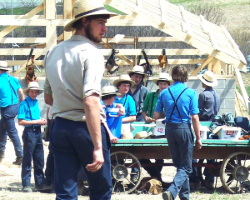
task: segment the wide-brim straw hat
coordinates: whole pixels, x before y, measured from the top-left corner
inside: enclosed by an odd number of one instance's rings
[[[102,1],[103,0],[77,0],[74,4],[74,9],[75,19],[74,19],[67,24],[64,28],[65,31],[74,31],[75,29],[74,27],[73,29],[73,24],[80,19],[81,19],[88,16],[97,15],[110,15],[110,17],[116,16],[119,14],[111,12],[110,12],[107,10],[106,10]]]
[[[0,69],[3,70],[7,71],[11,70],[11,67],[8,67],[8,66],[6,61],[0,61]]]
[[[154,78],[153,81],[156,85],[158,81],[166,81],[170,82],[171,85],[172,80],[169,74],[167,73],[160,73],[158,78]]]
[[[205,73],[200,75],[198,75],[198,77],[201,81],[201,82],[210,87],[217,86],[218,84],[218,80],[216,78],[214,73],[210,71],[205,71]]]
[[[38,90],[38,94],[41,94],[43,91],[43,89],[40,89],[38,83],[38,82],[33,81],[28,84],[28,88],[24,89],[23,92],[25,95],[28,95],[28,91],[31,89],[36,90]]]
[[[123,82],[125,81],[130,82],[131,86],[134,86],[135,84],[135,82],[131,80],[130,76],[126,74],[122,74],[124,75],[120,75],[119,79],[115,80],[113,83],[114,86],[117,87],[118,83]]]
[[[144,77],[145,77],[149,76],[145,73],[144,72],[144,68],[143,67],[139,65],[135,65],[132,69],[133,70],[128,70],[128,72],[127,72],[129,76],[133,73],[137,74],[144,75]]]
[[[120,93],[116,92],[116,88],[113,86],[106,86],[102,88],[102,95],[100,96],[104,97],[102,96],[115,95],[120,95]]]

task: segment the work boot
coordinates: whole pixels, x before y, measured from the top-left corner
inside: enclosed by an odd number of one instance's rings
[[[82,180],[78,180],[78,195],[83,195],[84,185]]]
[[[23,157],[18,157],[20,158],[16,158],[16,159],[13,163],[13,165],[21,165],[22,163]]]
[[[166,191],[162,193],[162,198],[165,200],[174,200],[172,195],[170,191]]]
[[[22,190],[24,192],[32,192],[31,186],[24,186]]]
[[[51,192],[51,185],[48,185],[42,184],[40,185],[36,185],[35,189],[36,191],[47,192]]]

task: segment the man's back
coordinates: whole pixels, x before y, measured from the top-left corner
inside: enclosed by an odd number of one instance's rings
[[[52,90],[53,100],[52,115],[75,121],[81,121],[85,119],[83,99],[91,93],[99,93],[101,85],[99,84],[104,71],[104,59],[100,52],[98,51],[93,42],[82,36],[78,35],[74,35],[71,39],[61,43],[50,51],[45,59],[46,75]]]

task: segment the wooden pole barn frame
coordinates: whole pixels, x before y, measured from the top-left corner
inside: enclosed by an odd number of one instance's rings
[[[175,55],[183,56],[188,55],[207,55],[207,59],[168,59],[169,65],[180,64],[184,65],[201,63],[201,66],[191,73],[191,76],[196,76],[199,71],[205,67],[221,77],[235,73],[241,89],[242,97],[238,92],[235,96],[241,100],[236,103],[242,102],[245,107],[248,108],[248,96],[238,69],[246,71],[246,61],[242,53],[230,34],[224,26],[218,26],[208,21],[202,16],[198,16],[189,12],[182,6],[177,6],[165,0],[103,0],[103,3],[117,9],[126,14],[110,18],[106,26],[151,26],[173,37],[125,37],[120,40],[118,44],[135,44],[135,48],[139,42],[183,42],[188,44],[196,49],[166,49],[166,56]],[[56,0],[43,0],[45,1],[24,15],[0,15],[0,25],[7,26],[0,33],[0,43],[34,43],[35,48],[33,52],[35,58],[35,65],[43,65],[43,60],[37,60],[41,55],[45,55],[48,50],[59,42],[69,39],[72,35],[72,32],[64,32],[57,38],[56,29],[57,26],[64,26],[71,21],[74,15],[73,7],[75,0],[63,0],[63,15],[57,15],[56,10]],[[46,38],[6,38],[5,36],[19,26],[46,26]],[[116,56],[120,58],[119,65],[135,65],[135,59],[129,59],[125,56],[137,56],[142,55],[142,49],[117,49]],[[17,49],[11,48],[0,49],[0,55],[28,55],[31,49],[19,48]],[[100,49],[104,56],[109,56],[112,51],[112,38],[103,38],[102,44],[106,49]],[[27,60],[14,60],[16,61],[7,60],[9,66],[18,65],[22,66],[13,74],[16,75],[25,68]],[[162,54],[162,49],[144,49],[147,55],[152,55],[157,56]],[[149,59],[150,65],[158,65],[159,63],[157,59]],[[45,15],[36,15],[43,10]]]

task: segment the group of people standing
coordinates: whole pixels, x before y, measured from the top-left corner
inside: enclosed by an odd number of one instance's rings
[[[110,141],[111,135],[106,124],[105,107],[110,106],[120,107],[120,113],[123,117],[122,122],[144,121],[150,123],[158,119],[166,118],[166,130],[165,134],[168,141],[170,152],[174,165],[178,169],[170,188],[163,192],[163,199],[174,200],[178,193],[181,200],[189,200],[189,176],[192,171],[192,159],[194,144],[194,137],[191,129],[190,116],[196,137],[195,148],[199,150],[202,146],[200,137],[199,118],[209,120],[218,113],[219,103],[218,96],[208,83],[213,83],[215,79],[211,71],[199,77],[204,85],[205,91],[199,95],[199,102],[196,92],[184,84],[188,79],[187,68],[180,66],[175,66],[172,70],[170,79],[169,74],[161,74],[154,82],[160,88],[155,92],[150,92],[141,82],[147,76],[140,65],[134,66],[132,70],[120,76],[113,84],[118,91],[111,88],[103,88],[103,95],[101,89],[101,81],[104,71],[104,58],[95,45],[100,43],[107,29],[106,24],[109,18],[118,15],[105,10],[102,0],[77,0],[74,4],[75,18],[65,26],[65,31],[75,31],[74,35],[69,40],[62,42],[47,52],[44,61],[46,72],[46,78],[44,86],[44,94],[45,102],[51,106],[51,112],[54,122],[50,129],[50,148],[54,158],[54,182],[56,199],[77,199],[78,172],[82,167],[86,174],[89,186],[90,200],[111,199],[112,189],[110,151]],[[30,181],[31,161],[33,157],[35,180],[38,189],[43,187],[44,179],[42,170],[43,162],[41,126],[47,123],[46,119],[41,119],[36,98],[42,91],[34,81],[24,90],[27,97],[24,101],[24,95],[17,80],[6,74],[6,70],[2,70],[7,64],[0,63],[0,86],[1,110],[0,157],[3,158],[7,134],[9,135],[15,147],[17,159],[15,162],[22,160],[22,181],[24,190],[29,191]],[[14,125],[14,118],[17,114],[18,104],[18,93],[21,101],[18,117],[19,124],[25,126],[23,137],[24,144],[23,151]],[[160,168],[155,174],[155,169],[145,169],[153,176],[157,176],[160,180]],[[11,95],[8,99],[8,104],[5,100],[4,91]],[[148,160],[140,161],[144,163],[151,162]]]

